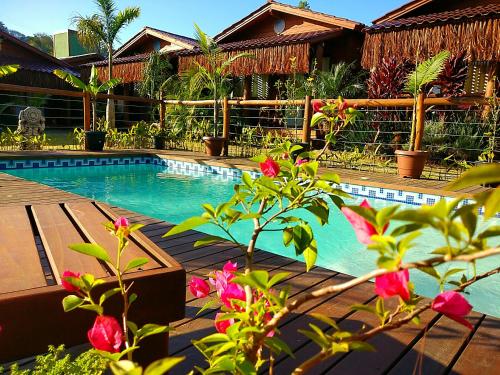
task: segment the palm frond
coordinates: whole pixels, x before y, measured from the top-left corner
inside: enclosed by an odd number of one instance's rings
[[[121,83],[123,81],[119,78],[114,78],[110,80],[109,80],[106,82],[105,82],[98,87],[98,92],[105,92],[115,87]]]
[[[94,0],[95,3],[105,18],[109,19],[113,18],[116,12],[116,6],[113,0]]]
[[[88,87],[85,83],[75,76],[65,71],[61,70],[54,70],[53,72],[56,76],[60,78],[74,87],[82,90],[83,91],[88,91]]]
[[[15,73],[19,68],[19,66],[18,64],[14,64],[12,65],[8,65],[0,66],[0,77]]]
[[[100,51],[102,42],[106,40],[106,35],[104,25],[102,21],[98,15],[93,15],[89,17],[79,15],[73,18],[73,22],[76,26],[78,37],[83,46],[90,50]]]
[[[415,97],[420,90],[421,90],[423,86],[436,80],[439,76],[443,70],[445,65],[446,60],[449,58],[450,54],[448,51],[442,51],[437,54],[429,59],[422,62],[417,67],[413,72],[408,75],[407,80],[405,86],[405,91],[412,93]]]
[[[112,21],[111,26],[109,32],[113,40],[114,40],[121,29],[126,26],[132,22],[140,16],[140,7],[128,7],[118,12]]]
[[[215,54],[213,53],[217,51],[217,46],[214,40],[210,37],[195,23],[194,25],[195,29],[195,38],[197,41],[199,45],[199,47],[204,55]]]

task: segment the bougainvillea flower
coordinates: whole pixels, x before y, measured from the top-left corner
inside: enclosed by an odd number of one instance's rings
[[[192,295],[197,298],[205,298],[210,292],[210,287],[208,283],[204,280],[200,278],[193,276],[189,284],[189,289]]]
[[[119,217],[114,223],[115,230],[117,231],[121,228],[123,228],[125,229],[129,227],[129,222],[127,218],[123,217]]]
[[[304,159],[297,159],[295,163],[295,166],[299,166],[308,162],[310,160]]]
[[[124,336],[121,328],[118,322],[114,317],[108,316],[97,316],[93,326],[88,332],[88,338],[92,346],[96,349],[112,353],[118,353],[124,341]]]
[[[80,290],[80,288],[75,285],[74,285],[66,278],[78,278],[80,277],[80,273],[75,273],[71,271],[67,270],[62,274],[61,281],[61,283],[64,289],[69,292],[76,292]]]
[[[234,300],[246,301],[246,295],[244,289],[241,285],[229,282],[226,287],[222,292],[220,296],[222,302],[225,306],[229,308],[233,308],[237,310],[240,310],[239,306],[231,301]]]
[[[435,311],[439,312],[472,330],[473,328],[470,322],[465,319],[472,309],[472,307],[464,297],[460,293],[453,291],[446,291],[436,296],[432,303],[431,308]]]
[[[318,112],[322,112],[322,110],[321,110],[325,105],[326,104],[322,101],[318,100],[313,100],[312,103],[313,110],[315,113]]]
[[[231,263],[233,262],[229,261],[224,265],[223,270],[223,271],[228,272],[236,272],[237,270],[237,262]]]
[[[263,319],[265,324],[267,324],[272,318],[271,314],[268,312],[264,315]],[[271,331],[267,333],[266,337],[272,337],[274,336],[275,332],[276,331],[272,330]]]
[[[230,281],[234,278],[234,274],[232,272],[222,271],[216,271],[213,275],[213,277],[209,278],[210,283],[214,286],[216,290],[219,297],[221,297],[222,294],[227,287]]]
[[[396,272],[392,272],[381,276],[376,277],[375,282],[375,290],[376,294],[385,299],[394,296],[400,296],[403,300],[408,301],[410,298],[410,293],[408,285],[409,279],[409,271],[407,269],[400,271]]]
[[[228,319],[224,320],[218,320],[226,314],[224,313],[217,313],[215,317],[215,321],[214,323],[216,330],[220,333],[226,333],[228,327],[234,324],[235,322],[233,318]]]
[[[271,158],[269,156],[266,161],[262,163],[259,163],[260,168],[262,172],[265,176],[273,178],[277,176],[278,175],[280,171],[280,167],[278,163]]]
[[[378,234],[377,229],[369,222],[364,218],[349,208],[344,206],[341,209],[345,216],[352,226],[359,242],[367,245],[372,243],[371,236],[377,234]],[[369,208],[371,207],[366,199],[361,203],[360,207]],[[381,233],[385,233],[388,226],[386,223]]]

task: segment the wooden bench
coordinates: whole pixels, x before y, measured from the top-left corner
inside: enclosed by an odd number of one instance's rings
[[[107,232],[102,223],[113,221],[116,217],[105,205],[89,202],[75,202],[63,204],[1,207],[0,212],[0,302],[0,364],[44,352],[49,344],[70,346],[87,342],[87,332],[93,324],[96,315],[90,311],[76,310],[66,313],[62,309],[62,300],[68,293],[61,287],[61,275],[66,270],[83,273],[90,273],[105,280],[102,290],[106,290],[117,283],[111,268],[103,262],[68,249],[69,244],[88,242],[97,243],[107,249],[112,259],[116,253],[117,240]],[[153,243],[139,231],[130,235],[130,243],[123,255],[123,264],[136,257],[146,257],[151,260],[140,269],[133,270],[125,275],[126,284],[134,283],[131,290],[139,296],[130,309],[130,320],[140,325],[147,323],[168,324],[184,317],[186,274],[180,264]],[[167,355],[168,335],[147,338],[137,354],[142,363]],[[120,295],[115,295],[105,303],[105,313],[119,318],[122,305]]]

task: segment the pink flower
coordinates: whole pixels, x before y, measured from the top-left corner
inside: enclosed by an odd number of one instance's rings
[[[295,166],[299,166],[308,162],[310,160],[304,159],[297,159],[295,163]]]
[[[266,161],[262,163],[259,163],[261,171],[265,176],[273,178],[277,176],[279,174],[280,170],[279,164],[271,158],[269,156]]]
[[[71,271],[67,270],[62,274],[61,282],[64,289],[69,292],[77,292],[81,289],[77,286],[73,285],[69,279],[66,278],[78,278],[80,277],[80,273],[75,273]]]
[[[220,333],[226,333],[228,327],[234,324],[236,322],[232,318],[224,320],[218,320],[221,318],[225,315],[227,315],[224,313],[217,313],[215,317],[215,322],[214,322],[216,330]]]
[[[375,227],[363,217],[359,215],[348,207],[342,207],[341,210],[344,214],[352,226],[355,231],[358,241],[362,243],[367,245],[372,243],[371,236],[378,233]],[[361,203],[360,207],[370,208],[371,207],[366,199]],[[381,233],[385,233],[388,226],[386,223]]]
[[[325,106],[325,104],[323,101],[317,100],[313,100],[312,103],[313,110],[315,113],[318,112],[322,112],[321,108]]]
[[[409,271],[407,269],[400,271],[396,272],[392,272],[381,276],[376,277],[375,282],[375,290],[376,294],[385,299],[394,296],[400,296],[403,300],[408,301],[410,298],[410,292],[408,287],[409,277]]]
[[[431,308],[435,311],[439,312],[472,330],[473,328],[470,322],[463,318],[468,315],[472,309],[472,307],[464,297],[460,293],[453,291],[446,291],[436,296],[432,303]]]
[[[210,292],[210,287],[208,283],[204,280],[200,278],[196,277],[193,276],[189,284],[189,289],[192,295],[197,298],[205,298]]]
[[[230,272],[220,271],[215,271],[213,277],[209,278],[210,283],[214,286],[216,290],[219,297],[220,297],[229,284],[230,280],[234,278],[234,274]]]
[[[223,270],[223,271],[232,273],[237,271],[237,262],[231,263],[233,262],[229,261],[224,265]]]
[[[220,296],[222,302],[226,307],[235,309],[240,310],[240,306],[232,302],[232,300],[236,300],[245,301],[246,299],[246,295],[244,289],[241,285],[229,282],[226,287],[222,292]]]
[[[272,318],[271,314],[268,312],[266,312],[263,318],[264,323],[267,324]],[[273,337],[275,333],[275,332],[276,331],[272,330],[265,336],[268,337]]]
[[[88,338],[92,346],[96,349],[113,353],[119,352],[124,341],[123,332],[118,322],[114,317],[108,316],[97,316],[93,326],[88,332]]]
[[[129,222],[127,218],[123,217],[119,217],[114,223],[115,231],[117,231],[121,228],[126,229],[129,227]]]

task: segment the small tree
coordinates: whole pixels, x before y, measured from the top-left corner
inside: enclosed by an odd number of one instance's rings
[[[198,43],[205,60],[205,64],[194,61],[196,71],[191,77],[191,86],[197,88],[210,90],[214,101],[213,123],[214,129],[214,137],[218,136],[218,125],[219,101],[227,92],[227,88],[230,82],[229,75],[229,68],[235,61],[243,57],[250,57],[252,56],[244,52],[228,58],[217,45],[215,41],[205,33],[201,29],[196,23],[195,25],[196,35],[196,39]]]
[[[96,129],[97,117],[96,107],[97,103],[96,99],[98,94],[110,90],[120,83],[122,79],[111,79],[101,84],[99,82],[96,69],[94,65],[93,65],[91,70],[91,74],[89,79],[89,83],[87,84],[75,76],[65,71],[59,70],[54,70],[54,74],[74,87],[79,89],[90,94],[91,98],[92,106],[93,119],[92,120],[92,128],[95,132]]]
[[[409,151],[415,151],[416,117],[416,104],[418,95],[422,93],[426,85],[437,80],[444,68],[446,60],[449,58],[450,54],[448,51],[442,51],[429,59],[419,64],[414,71],[409,74],[405,86],[405,91],[413,95],[414,99],[414,102],[412,118],[412,124],[409,145]]]

